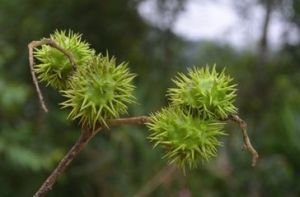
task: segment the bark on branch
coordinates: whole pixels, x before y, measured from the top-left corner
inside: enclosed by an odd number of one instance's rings
[[[42,197],[44,196],[50,191],[57,180],[63,173],[73,160],[81,151],[96,134],[104,128],[102,125],[99,125],[96,130],[93,131],[89,129],[83,129],[81,134],[77,141],[76,142],[69,151],[60,162],[57,167],[56,167],[34,195],[34,197]],[[144,124],[150,121],[149,117],[145,116],[142,116],[138,117],[133,117],[116,119],[107,121],[108,126],[114,127],[112,126],[127,125],[139,125]]]
[[[57,181],[58,177],[62,175],[62,174],[65,170],[70,164],[73,160],[93,137],[93,136],[101,130],[101,128],[100,128],[93,132],[89,130],[83,130],[80,136],[76,142],[69,151],[60,162],[58,165],[50,175],[45,181],[39,189],[34,195],[34,197],[41,197],[46,195],[52,188],[55,182]]]

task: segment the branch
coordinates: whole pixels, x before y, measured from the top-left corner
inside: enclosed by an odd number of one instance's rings
[[[49,46],[54,48],[63,53],[69,60],[72,66],[73,70],[77,69],[76,68],[76,64],[73,55],[69,52],[63,48],[58,45],[54,40],[45,38],[39,41],[33,41],[28,44],[29,54],[29,64],[33,81],[34,84],[39,98],[40,104],[42,108],[45,112],[48,112],[47,106],[46,105],[41,91],[34,71],[34,60],[33,49],[40,46],[45,45],[49,45]]]
[[[137,194],[134,195],[134,197],[143,197],[148,196],[159,186],[167,181],[175,171],[178,168],[174,165],[169,165],[171,166],[165,166],[144,185]]]
[[[98,128],[98,129],[93,132],[94,131],[88,130],[83,130],[80,136],[76,142],[69,151],[60,162],[56,168],[53,171],[34,195],[34,197],[40,197],[44,196],[50,191],[57,180],[62,174],[70,164],[73,160],[80,152],[85,146],[102,128]]]
[[[81,134],[77,141],[76,142],[69,151],[60,162],[57,167],[56,167],[38,190],[34,195],[34,197],[40,197],[44,196],[50,191],[57,180],[64,172],[73,160],[81,151],[96,134],[104,128],[102,125],[99,125],[96,130],[93,131],[88,129],[83,129]],[[150,121],[150,118],[146,116],[142,116],[138,117],[133,117],[116,119],[112,120],[108,120],[108,126],[130,125],[139,125],[144,124]]]
[[[150,122],[150,118],[147,116],[140,116],[136,117],[133,117],[123,118],[108,120],[107,122],[108,126],[112,126],[127,125],[145,125],[143,124],[148,123]]]
[[[245,121],[241,119],[238,115],[230,115],[228,119],[238,124],[242,131],[244,143],[244,147],[252,156],[252,165],[253,167],[256,166],[257,161],[259,157],[258,153],[257,152],[253,147],[251,143],[250,138],[248,136],[247,129],[247,125]]]
[[[134,117],[123,118],[108,120],[107,123],[108,126],[100,125],[93,131],[88,129],[84,129],[76,142],[73,146],[60,162],[58,165],[45,181],[35,194],[34,197],[41,197],[46,195],[50,191],[57,180],[63,173],[73,160],[88,143],[96,134],[104,128],[108,129],[111,127],[123,125],[143,125],[151,121],[148,116],[140,116]],[[136,196],[144,196],[150,192],[163,182],[168,177],[172,174],[176,167],[172,166],[170,167],[166,167],[166,169],[161,171],[158,175],[152,178],[142,189]],[[249,138],[247,132],[246,128],[247,126],[245,122],[236,115],[231,115],[228,119],[239,124],[243,132],[245,147],[252,155],[252,166],[255,166],[258,158],[258,154],[252,146]]]

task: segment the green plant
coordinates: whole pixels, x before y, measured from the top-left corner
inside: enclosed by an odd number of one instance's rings
[[[218,137],[225,135],[223,129],[224,123],[218,122],[212,119],[205,120],[199,117],[194,117],[189,114],[185,114],[181,109],[170,107],[168,108],[164,108],[151,116],[151,121],[147,124],[152,132],[150,135],[149,139],[154,142],[154,146],[162,145],[166,150],[165,156],[171,163],[175,163],[184,169],[187,166],[191,168],[197,167],[200,161],[208,161],[212,157],[216,156],[217,148],[221,143]]]
[[[37,58],[40,63],[36,65],[34,69],[38,76],[38,79],[59,90],[66,89],[69,85],[70,80],[69,79],[72,74],[73,70],[72,66],[68,60],[63,53],[52,47],[47,45],[42,45],[40,49],[37,48],[34,53],[35,58]],[[90,49],[89,44],[81,40],[81,35],[70,31],[57,31],[50,35],[50,39],[55,42],[65,50],[71,53],[73,56],[77,66],[80,68],[86,66],[91,59],[95,53],[93,49]]]
[[[70,86],[68,89],[61,91],[67,100],[61,104],[64,108],[69,107],[72,109],[69,115],[70,118],[74,119],[79,118],[82,125],[95,128],[97,123],[101,123],[106,124],[106,120],[114,118],[118,118],[121,114],[127,113],[127,104],[133,103],[136,99],[133,95],[134,86],[132,81],[135,75],[129,72],[127,64],[123,63],[116,65],[116,62],[114,58],[110,59],[108,55],[106,56],[99,55],[94,57],[89,64],[84,67],[84,69],[80,69],[76,72],[74,74],[70,82]]]
[[[231,84],[232,78],[225,74],[225,68],[221,73],[217,73],[215,64],[210,72],[210,67],[202,68],[195,67],[189,70],[188,75],[180,73],[178,75],[173,81],[177,86],[174,88],[170,88],[168,92],[169,97],[172,104],[179,107],[188,113],[192,113],[196,116],[199,116],[205,119],[226,119],[229,114],[237,113],[237,109],[234,105],[234,103],[236,88],[235,89],[236,84]]]
[[[175,163],[183,169],[187,166],[191,168],[198,166],[201,161],[207,161],[216,155],[217,149],[221,144],[219,137],[225,134],[223,127],[225,120],[230,120],[239,124],[243,132],[245,148],[252,154],[252,165],[254,166],[258,157],[257,153],[251,144],[247,134],[245,122],[236,115],[237,108],[233,105],[236,90],[231,78],[225,74],[224,69],[219,75],[214,65],[211,71],[208,65],[205,69],[196,67],[190,70],[187,76],[181,73],[173,80],[176,86],[168,90],[168,95],[171,102],[169,106],[149,116],[122,118],[118,117],[127,112],[128,104],[136,102],[133,92],[135,88],[132,82],[135,75],[130,73],[126,63],[117,64],[115,59],[105,55],[97,55],[86,42],[82,41],[79,34],[60,32],[56,31],[49,39],[45,38],[39,41],[34,41],[29,44],[29,56],[31,72],[43,109],[47,111],[35,74],[37,74],[39,80],[58,89],[65,99],[61,104],[63,108],[71,108],[69,118],[73,120],[78,118],[82,128],[81,136],[37,192],[34,196],[42,196],[46,194],[70,163],[88,142],[102,129],[125,124],[147,124],[151,132],[148,138],[153,142],[155,147],[160,145],[164,148],[166,157],[170,163]],[[40,64],[34,65],[34,56],[39,60]],[[34,52],[33,48],[43,46]]]

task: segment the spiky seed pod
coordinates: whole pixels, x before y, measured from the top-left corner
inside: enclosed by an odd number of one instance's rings
[[[40,62],[40,64],[35,65],[35,71],[37,74],[39,80],[45,82],[49,85],[59,90],[65,89],[69,84],[69,79],[72,73],[72,66],[68,58],[62,53],[56,49],[46,45],[44,45],[40,48],[34,50],[34,55]],[[74,61],[76,62],[77,68],[84,66],[87,64],[95,53],[93,49],[91,49],[88,43],[81,40],[81,35],[68,30],[68,34],[65,31],[56,31],[54,34],[50,35],[50,38],[55,41],[58,45],[67,51],[71,53],[74,57]]]
[[[151,122],[147,124],[151,132],[149,139],[154,143],[154,147],[161,145],[166,149],[166,153],[164,157],[168,159],[170,163],[175,163],[184,169],[187,166],[191,168],[197,167],[200,161],[206,161],[215,156],[216,156],[217,147],[221,145],[221,143],[218,139],[219,136],[225,135],[222,129],[224,124],[213,120],[204,120],[198,117],[193,117],[189,114],[185,114],[182,110],[171,107],[167,108],[164,108],[160,111],[151,115]]]
[[[214,65],[211,71],[208,66],[205,68],[195,68],[188,70],[188,76],[181,73],[173,80],[177,87],[168,89],[169,98],[173,106],[179,106],[183,110],[188,113],[207,119],[213,118],[218,119],[223,119],[227,117],[230,113],[236,113],[237,109],[234,105],[234,101],[236,96],[236,84],[232,84],[232,78],[224,73],[224,68],[221,73],[217,73]]]
[[[66,101],[62,103],[63,108],[70,107],[71,111],[68,118],[74,119],[79,118],[82,125],[84,125],[95,128],[96,122],[106,124],[106,119],[116,118],[127,112],[127,104],[135,102],[135,98],[133,95],[133,91],[135,88],[132,82],[135,76],[134,74],[130,73],[127,64],[123,63],[116,65],[115,59],[100,55],[94,57],[90,65],[85,69],[78,70],[74,75],[70,84],[70,88],[61,92],[66,97]]]

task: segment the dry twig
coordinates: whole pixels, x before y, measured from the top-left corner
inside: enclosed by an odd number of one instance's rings
[[[45,38],[39,41],[33,41],[28,44],[29,54],[29,64],[32,77],[38,96],[40,104],[42,108],[45,112],[48,112],[47,106],[46,105],[41,91],[39,86],[38,81],[35,74],[34,67],[34,57],[33,52],[34,48],[44,45],[49,45],[49,46],[54,48],[63,53],[69,60],[72,66],[73,70],[77,69],[76,68],[76,64],[73,55],[69,52],[57,44],[54,40]]]
[[[34,197],[38,197],[45,196],[52,188],[52,187],[57,180],[58,178],[65,170],[70,164],[73,160],[80,152],[85,146],[101,129],[102,128],[100,128],[93,132],[89,130],[83,130],[80,136],[76,142],[69,151],[60,162],[56,168],[54,169],[50,175],[44,182],[38,190],[34,195]]]
[[[238,115],[230,115],[228,119],[238,124],[242,131],[244,143],[244,149],[248,151],[252,156],[252,165],[253,167],[256,166],[259,156],[257,152],[253,147],[251,143],[250,139],[247,132],[247,125],[245,121],[241,119]]]
[[[34,197],[40,197],[44,196],[50,191],[57,180],[63,173],[73,160],[81,151],[88,143],[97,133],[102,130],[103,126],[99,125],[98,128],[93,131],[88,129],[83,129],[81,134],[80,136],[76,142],[69,151],[60,162],[58,165],[44,182],[35,194]],[[111,120],[108,121],[108,126],[130,125],[136,125],[145,124],[145,123],[150,121],[149,117],[145,116],[141,116],[139,117],[135,117],[123,118]]]

